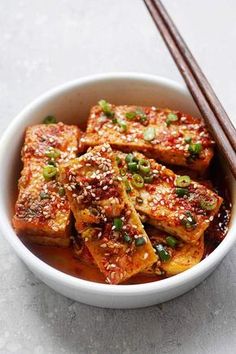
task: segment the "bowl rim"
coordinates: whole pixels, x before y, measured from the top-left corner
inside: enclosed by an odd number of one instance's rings
[[[0,224],[0,231],[13,248],[18,256],[28,265],[30,269],[37,269],[37,273],[45,275],[45,277],[60,283],[61,285],[76,289],[82,289],[94,293],[102,295],[102,294],[127,296],[137,294],[141,295],[156,293],[168,290],[182,285],[200,277],[215,267],[219,261],[223,259],[235,242],[234,230],[236,229],[236,218],[233,218],[234,209],[233,205],[230,223],[228,233],[224,239],[212,253],[198,264],[191,268],[181,273],[165,279],[148,283],[125,285],[115,285],[99,283],[94,282],[75,277],[62,272],[44,262],[31,252],[22,242],[17,236],[9,221],[4,201],[3,188],[0,188],[0,209],[1,213]],[[1,137],[0,142],[0,164],[7,159],[5,152],[4,146],[12,140],[17,129],[25,119],[25,115],[29,114],[31,110],[36,108],[44,104],[49,100],[85,84],[92,84],[96,82],[103,82],[109,80],[125,80],[150,82],[170,89],[179,91],[187,97],[192,97],[185,86],[170,79],[154,75],[141,73],[129,72],[120,72],[118,73],[105,73],[92,75],[76,79],[55,87],[49,90],[34,100],[21,111],[12,121]],[[235,182],[232,178],[233,191],[232,193],[235,199],[236,191]],[[0,175],[0,186],[4,185],[2,172]]]

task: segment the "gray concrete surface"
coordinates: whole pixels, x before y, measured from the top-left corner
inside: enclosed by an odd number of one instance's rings
[[[74,302],[57,294],[35,278],[15,255],[6,242],[0,236],[0,353],[40,354],[81,353],[105,354],[122,353],[126,354],[135,353],[147,354],[156,353],[206,354],[217,353],[232,354],[236,352],[236,311],[235,307],[236,291],[236,248],[233,249],[212,276],[194,290],[181,297],[162,305],[140,310],[109,310],[94,308]],[[38,95],[52,87],[72,79],[90,74],[111,71],[135,71],[163,75],[178,81],[182,80],[176,69],[141,0],[0,0],[0,133],[4,130],[22,107]],[[234,0],[164,0],[166,5],[230,115],[235,121],[236,113],[236,51],[235,47],[236,31],[236,4]]]

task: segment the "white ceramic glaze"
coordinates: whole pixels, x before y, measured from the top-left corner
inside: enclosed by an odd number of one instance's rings
[[[79,279],[60,272],[40,260],[26,248],[16,235],[11,225],[12,209],[12,196],[16,188],[19,172],[20,150],[23,139],[25,128],[29,125],[41,122],[44,117],[50,114],[54,115],[63,122],[76,124],[84,126],[90,107],[96,103],[99,99],[104,98],[116,104],[126,104],[149,105],[179,109],[194,115],[200,115],[195,105],[187,90],[182,86],[168,79],[144,74],[130,73],[123,73],[115,74],[111,73],[79,79],[61,86],[48,92],[37,99],[23,110],[12,122],[2,137],[0,144],[0,164],[1,168],[0,179],[0,231],[18,255],[35,274],[39,278],[49,286],[65,296],[84,303],[101,307],[118,308],[132,308],[143,307],[166,301],[178,296],[193,288],[208,276],[222,260],[232,247],[236,238],[236,229],[235,204],[233,210],[229,231],[226,237],[213,253],[193,268],[170,278],[148,284],[130,285],[116,285],[100,284]],[[233,202],[236,196],[235,182],[227,169],[222,167],[222,175],[226,173],[229,175],[229,181]]]

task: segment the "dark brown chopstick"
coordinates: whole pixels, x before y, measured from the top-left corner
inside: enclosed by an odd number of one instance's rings
[[[188,47],[166,10],[162,4],[160,0],[155,0],[155,5],[167,27],[171,35],[183,57],[190,69],[201,90],[206,98],[210,106],[217,118],[235,151],[236,151],[236,130],[211,86],[195,59],[190,51]]]
[[[151,15],[163,38],[183,77],[201,113],[204,118],[209,130],[217,143],[219,149],[222,153],[227,161],[232,172],[236,179],[236,157],[233,145],[228,137],[225,132],[222,126],[218,120],[218,117],[215,112],[212,108],[204,94],[204,92],[193,74],[193,70],[191,70],[182,52],[176,44],[179,41],[173,37],[161,14],[158,10],[157,4],[160,4],[160,1],[156,0],[144,0],[145,3]],[[233,131],[234,133],[234,128],[232,125]],[[233,137],[235,140],[235,135]]]

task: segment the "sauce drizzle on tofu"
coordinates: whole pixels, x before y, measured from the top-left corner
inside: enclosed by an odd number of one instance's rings
[[[66,162],[75,157],[78,149],[78,141],[81,134],[79,130],[76,126],[69,126],[62,123],[56,124],[41,124],[26,128],[25,144],[22,149],[22,161],[24,165],[18,185],[19,189],[19,193],[15,208],[15,214],[13,218],[13,224],[18,234],[23,238],[40,244],[68,246],[70,242],[71,217],[70,206],[68,201],[65,195],[64,188],[57,179],[59,166],[62,162]]]
[[[201,119],[193,117],[178,111],[172,111],[168,109],[161,109],[154,107],[122,106],[117,106],[107,103],[110,107],[109,115],[102,105],[94,106],[91,110],[85,135],[81,140],[81,146],[85,148],[108,142],[113,148],[124,151],[139,151],[152,158],[156,158],[164,163],[183,166],[203,173],[209,165],[213,154],[213,150],[214,142],[208,132],[204,123]]]
[[[88,151],[85,155],[62,166],[60,180],[65,186],[67,195],[76,220],[76,229],[80,234],[100,270],[106,275],[106,282],[116,284],[123,281],[153,264],[157,258],[140,220],[133,206],[126,193],[124,184],[119,175],[119,171],[116,164],[115,155],[108,144],[105,144]]]

